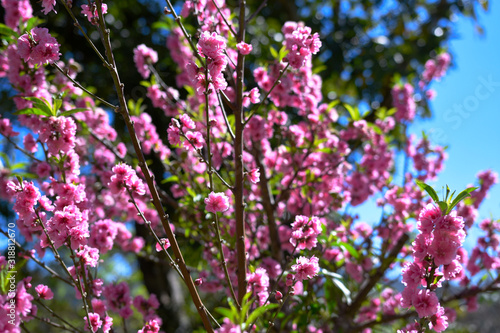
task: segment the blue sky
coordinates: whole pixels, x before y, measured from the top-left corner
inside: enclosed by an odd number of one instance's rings
[[[458,193],[470,184],[474,184],[480,171],[491,169],[500,174],[500,98],[500,47],[500,3],[490,3],[489,12],[479,11],[479,22],[484,30],[483,36],[478,33],[471,18],[460,17],[455,23],[454,37],[449,44],[449,50],[453,56],[453,65],[441,81],[433,83],[431,87],[437,92],[437,96],[431,103],[433,117],[429,119],[419,119],[408,129],[420,138],[423,130],[430,138],[431,142],[448,147],[447,152],[448,156],[444,170],[438,175],[438,179],[430,184],[441,194],[440,189],[447,185]],[[494,186],[480,208],[477,222],[489,217],[500,218],[500,184]],[[381,212],[380,208],[375,206],[375,198],[360,206],[349,211],[359,213],[360,220],[370,223],[378,222]],[[477,225],[466,244],[470,246],[478,232]],[[402,169],[403,158],[398,158],[396,162],[398,170]],[[400,173],[394,180],[398,185],[402,182]]]
[[[436,89],[437,97],[430,103],[434,116],[430,120],[420,121],[411,127],[411,132],[419,134],[424,130],[435,143],[448,146],[448,159],[444,170],[435,184],[440,188],[446,184],[452,189],[460,190],[474,181],[478,172],[490,168],[500,173],[500,67],[498,63],[500,59],[500,3],[490,1],[490,9],[486,13],[480,10],[479,21],[485,32],[482,36],[475,30],[473,21],[469,18],[459,18],[456,23],[456,37],[451,40],[449,49],[453,55],[453,66],[442,80],[433,84],[432,88]],[[480,218],[492,216],[500,219],[500,185],[496,185],[480,209]]]

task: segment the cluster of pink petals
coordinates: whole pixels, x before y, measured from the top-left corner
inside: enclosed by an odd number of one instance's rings
[[[152,320],[148,322],[147,322],[142,329],[139,330],[138,333],[158,333],[160,330],[160,325],[159,325],[157,320]]]
[[[88,21],[95,25],[98,23],[98,13],[97,6],[95,2],[92,2],[90,6],[88,5],[82,5],[82,14],[87,17]],[[103,16],[106,12],[107,14],[107,8],[108,10],[107,4],[103,3],[102,4],[102,8],[101,6]]]
[[[70,152],[75,146],[76,125],[73,119],[69,117],[50,117],[45,119],[40,125],[39,132],[39,139],[42,143],[46,143],[50,154],[54,156],[61,153],[66,154]]]
[[[395,117],[398,122],[400,122],[404,120],[408,121],[412,121],[416,114],[416,104],[414,100],[414,89],[412,85],[408,83],[402,85],[396,85],[393,87],[391,92],[393,101],[393,105],[396,109]]]
[[[163,251],[162,246],[162,244],[164,248],[167,249],[171,246],[170,241],[166,238],[162,238],[160,239],[161,245],[160,243],[156,243],[155,248],[157,252],[159,252]]]
[[[53,293],[48,286],[41,284],[36,287],[35,288],[39,298],[42,299],[48,300],[52,299],[54,295]]]
[[[199,94],[206,90],[207,80],[209,80],[210,86],[217,90],[226,90],[227,84],[223,72],[227,65],[228,60],[224,52],[226,48],[226,42],[224,38],[216,33],[215,32],[211,33],[204,31],[200,37],[197,47],[200,54],[206,58],[206,65],[208,70],[209,78],[206,77],[206,68],[200,68],[193,62],[188,63],[186,66],[186,70],[191,81],[196,87]]]
[[[150,74],[149,64],[155,64],[158,60],[158,56],[157,52],[152,49],[147,47],[145,44],[141,44],[134,49],[134,56],[133,58],[138,71],[144,79],[148,78]]]
[[[19,135],[19,132],[15,132],[10,121],[10,119],[6,118],[0,118],[0,134],[4,135],[6,137],[13,137]]]
[[[415,147],[413,143],[414,139],[414,135],[410,135],[408,141],[406,151],[409,157],[413,159],[414,167],[418,172],[419,174],[418,178],[423,181],[428,180],[434,180],[437,176],[444,168],[444,162],[447,157],[447,155],[443,147],[439,146],[435,146],[431,147],[430,142],[427,138],[422,138]]]
[[[465,239],[464,222],[463,218],[454,211],[446,215],[434,204],[430,203],[420,212],[417,222],[417,228],[419,232],[413,244],[413,251],[414,261],[406,263],[402,271],[402,282],[405,286],[401,296],[401,305],[407,308],[414,306],[420,318],[428,318],[430,322],[430,328],[437,332],[441,332],[447,328],[449,319],[440,305],[438,298],[433,290],[438,287],[440,283],[428,285],[428,280],[439,274],[448,280],[459,279],[463,277],[463,268],[461,264],[464,260],[463,253],[460,249]],[[428,277],[433,272],[434,276]],[[442,271],[438,270],[442,266]],[[418,288],[423,286],[425,289]]]
[[[48,63],[52,63],[58,60],[60,56],[59,49],[59,45],[54,37],[51,36],[48,29],[36,27],[31,30],[30,34],[25,34],[19,37],[18,42],[18,53],[24,61],[32,65],[40,65]]]
[[[250,171],[247,175],[251,183],[256,184],[260,181],[260,173],[258,168],[255,168]]]
[[[18,26],[21,19],[23,23],[32,17],[33,11],[29,0],[1,0],[1,3],[5,10],[5,17],[4,15],[6,25],[15,30],[18,31]]]
[[[302,256],[296,259],[296,264],[291,267],[293,272],[295,272],[294,277],[295,281],[299,281],[311,279],[319,273],[319,260],[317,257],[313,256],[309,258]]]
[[[54,12],[56,12],[54,9],[55,3],[56,5],[56,0],[42,0],[43,13],[46,15],[51,11],[54,10]]]
[[[319,34],[317,33],[312,34],[311,28],[295,22],[286,22],[282,29],[284,36],[284,40],[283,44],[285,45],[288,52],[286,60],[292,68],[299,69],[305,65],[306,61],[310,60],[312,54],[316,54],[319,50],[322,44],[319,38]]]
[[[108,185],[110,189],[113,194],[118,194],[123,193],[127,189],[139,195],[145,195],[145,186],[143,182],[137,175],[135,171],[129,166],[123,163],[120,163],[112,168],[113,175],[110,179]]]
[[[252,291],[259,301],[259,305],[263,306],[269,295],[268,289],[269,287],[269,277],[265,268],[257,268],[254,273],[250,273],[247,277],[248,280],[247,291],[248,292]]]
[[[217,193],[211,192],[208,197],[204,199],[204,201],[206,205],[206,210],[215,214],[215,213],[220,212],[224,212],[228,210],[229,208],[229,199],[225,194],[221,192]]]
[[[296,246],[297,250],[309,249],[310,250],[317,245],[317,236],[322,232],[321,223],[318,217],[314,216],[310,217],[311,218],[301,215],[297,215],[294,222],[292,224],[292,232],[290,242],[292,245]]]
[[[248,44],[244,42],[241,42],[236,45],[236,46],[240,54],[245,55],[246,55],[250,54],[253,48],[251,44]]]
[[[428,83],[434,79],[439,79],[444,76],[451,62],[451,56],[447,53],[441,53],[434,59],[430,59],[424,64],[425,69],[422,76],[424,83]]]

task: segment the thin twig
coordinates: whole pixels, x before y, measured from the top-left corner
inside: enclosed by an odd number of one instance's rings
[[[93,97],[114,110],[118,108],[118,107],[108,102],[102,98],[92,93],[75,80],[66,72],[55,63],[50,64],[54,67],[65,76],[76,86],[84,91],[84,92]]]
[[[151,173],[147,164],[133,124],[130,115],[124,93],[124,85],[121,81],[118,72],[114,57],[110,39],[110,31],[106,27],[102,11],[102,0],[96,0],[99,24],[99,29],[101,33],[103,43],[106,50],[106,56],[111,65],[109,69],[112,78],[117,92],[120,106],[118,110],[121,114],[125,122],[130,135],[139,164],[144,176],[152,197],[152,202],[157,212],[170,243],[178,264],[183,276],[183,279],[188,289],[194,304],[206,330],[210,333],[214,332],[207,313],[208,312],[201,299],[187,267],[181,251],[174,234],[170,227],[168,215],[165,212],[163,207],[155,184],[154,177]],[[171,10],[173,10],[171,3],[167,0]],[[177,21],[180,23],[180,17]]]
[[[263,0],[255,12],[250,15],[246,20],[246,24],[247,24],[256,17],[261,10],[267,5],[268,0]]]
[[[271,88],[266,94],[259,105],[255,108],[252,111],[245,121],[244,126],[248,123],[251,118],[256,114],[268,97],[277,85],[281,83],[281,79],[284,74],[288,68],[290,63],[286,63],[288,64],[281,70],[280,70],[278,78],[276,80]]]

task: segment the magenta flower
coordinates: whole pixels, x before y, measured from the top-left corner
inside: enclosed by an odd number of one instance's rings
[[[53,10],[57,13],[54,9],[55,3],[56,5],[56,0],[42,0],[43,13],[46,15],[51,11]]]
[[[88,319],[89,317],[90,319],[90,325],[92,328],[92,332],[97,332],[97,330],[101,327],[103,323],[101,319],[100,318],[99,314],[95,313],[89,313],[88,318],[87,317],[84,317],[84,318],[86,322],[86,328],[88,328]]]
[[[45,299],[48,300],[52,299],[54,295],[53,293],[48,286],[41,284],[36,287],[35,288],[36,291],[41,299]]]
[[[313,255],[310,259],[302,256],[297,259],[297,265],[292,265],[292,269],[295,273],[295,279],[299,281],[310,279],[317,275],[319,272],[319,259]]]
[[[256,184],[260,181],[260,173],[258,168],[254,168],[256,169],[252,169],[248,174],[248,177],[251,183]]]
[[[160,240],[161,244],[160,243],[156,243],[155,248],[157,252],[161,252],[162,250],[162,248],[161,243],[167,250],[170,246],[170,243],[168,239],[166,238],[161,238]]]
[[[427,317],[431,316],[437,313],[439,304],[439,300],[435,293],[429,290],[418,290],[418,292],[415,292],[412,297],[412,304],[417,312],[420,318]]]
[[[58,60],[60,56],[59,49],[59,45],[54,37],[51,36],[48,29],[35,27],[31,30],[30,37],[27,33],[18,38],[18,53],[24,61],[32,65],[40,65],[48,63],[52,63]]]
[[[206,210],[213,213],[222,212],[226,212],[229,208],[229,198],[223,193],[222,192],[218,193],[211,192],[208,197],[204,201],[206,205]]]
[[[141,44],[134,49],[134,61],[136,65],[138,71],[144,79],[148,78],[150,74],[149,64],[155,64],[158,60],[158,56],[157,52],[152,49],[147,47],[145,44]]]
[[[240,54],[245,55],[246,55],[250,54],[253,48],[251,44],[243,43],[245,42],[241,42],[236,45],[236,46]]]

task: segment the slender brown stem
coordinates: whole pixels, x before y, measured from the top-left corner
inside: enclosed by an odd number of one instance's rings
[[[170,227],[168,215],[164,211],[154,180],[154,176],[151,173],[147,164],[139,141],[136,134],[133,123],[131,119],[124,93],[124,85],[121,81],[118,72],[114,58],[110,38],[110,31],[106,27],[102,12],[102,0],[96,0],[99,19],[99,28],[101,32],[104,46],[105,46],[107,59],[111,65],[109,69],[111,75],[117,92],[120,106],[118,110],[121,114],[125,122],[133,144],[135,152],[139,161],[139,166],[143,173],[152,197],[152,201],[154,206],[157,211],[163,227],[169,240],[176,259],[176,262],[182,274],[187,287],[205,328],[208,332],[212,333],[213,329],[205,307],[201,300],[187,267],[181,251],[174,234]]]
[[[54,67],[61,73],[70,80],[73,84],[75,86],[79,88],[85,92],[87,94],[93,97],[101,102],[105,105],[113,109],[115,109],[118,107],[108,102],[102,98],[94,94],[89,91],[78,82],[75,80],[66,72],[55,63],[50,64]]]
[[[21,244],[16,241],[15,242],[16,247],[20,249],[23,253],[23,255],[28,256],[36,263],[41,267],[49,272],[52,276],[53,277],[58,279],[73,287],[74,285],[73,283],[60,275],[55,271],[44,263],[39,260],[32,255],[31,252],[25,250],[21,245]],[[8,234],[4,231],[0,229],[0,233],[4,235],[9,238]]]
[[[237,270],[238,278],[238,298],[241,304],[246,293],[247,285],[247,268],[245,242],[245,221],[244,210],[245,206],[243,198],[244,180],[243,153],[243,132],[244,128],[243,109],[244,68],[244,60],[245,56],[238,52],[238,57],[236,71],[237,76],[236,83],[236,93],[235,122],[234,157],[235,161],[235,176],[234,195],[236,230]],[[239,29],[237,39],[238,43],[245,40],[245,14],[246,0],[239,0],[240,9],[239,18]]]

